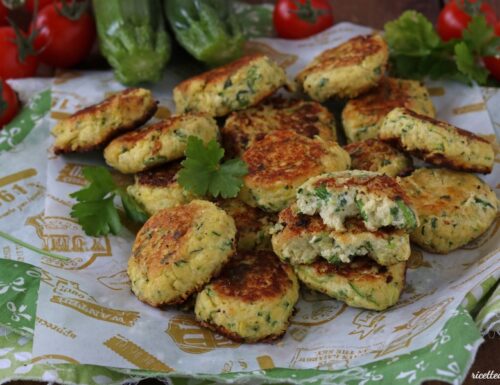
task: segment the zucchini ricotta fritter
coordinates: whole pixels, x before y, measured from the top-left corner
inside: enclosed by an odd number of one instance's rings
[[[157,110],[157,103],[149,90],[138,88],[131,88],[114,94],[100,103],[81,110],[69,117],[58,122],[52,130],[55,137],[54,150],[55,154],[82,152],[90,151],[103,147],[114,137],[123,132],[132,130],[137,128],[149,120]]]
[[[271,98],[252,108],[232,113],[227,119],[221,133],[224,146],[230,157],[241,156],[249,147],[272,131],[280,129],[290,129],[302,135],[312,138],[317,135],[325,140],[336,140],[336,130],[334,116],[318,102],[277,98]]]
[[[294,199],[297,188],[308,179],[313,176],[329,171],[344,170],[349,168],[350,162],[349,155],[334,141],[325,141],[318,137],[311,139],[290,130],[278,130],[270,133],[263,139],[254,143],[243,155],[243,160],[248,164],[249,172],[244,178],[244,184],[240,192],[240,198],[246,203],[253,207],[258,207],[269,212],[278,212],[291,203]]]
[[[458,128],[447,123],[418,114],[405,108],[395,108],[386,116],[381,125],[379,138],[393,144],[417,157],[437,166],[443,166],[456,170],[483,173],[491,173],[494,161],[494,151],[492,145],[487,141],[471,132]]]
[[[382,266],[367,257],[360,257],[349,263],[331,264],[324,260],[319,260],[311,264],[294,266],[294,269],[300,281],[312,289],[344,302],[349,306],[380,311],[388,308],[397,302],[404,287],[406,268],[406,262],[402,262],[389,266]]]
[[[181,303],[201,288],[215,275],[234,253],[236,230],[233,219],[221,209],[208,201],[194,200],[188,204],[159,211],[148,220],[138,233],[132,248],[132,254],[128,263],[128,273],[131,283],[132,290],[138,299],[155,307]]]
[[[236,199],[222,199],[216,204],[220,207],[234,219],[237,231],[237,250],[241,251],[250,250],[271,250],[271,236],[270,231],[275,221],[275,216],[271,214],[250,206],[240,200]]]
[[[313,99],[319,101],[324,101],[331,97],[346,98],[356,97],[377,85],[385,72],[388,59],[388,46],[380,35],[370,35],[368,36],[357,36],[334,48],[326,50],[318,56],[297,75],[296,80],[305,92]]]
[[[270,341],[281,337],[285,333],[299,295],[299,284],[291,266],[282,263],[271,251],[254,251],[236,254],[222,270],[220,275],[209,283],[197,296],[195,308],[195,314],[197,319],[202,325],[212,329],[233,340],[246,342]]]
[[[360,218],[350,218],[345,223],[346,231],[335,231],[328,228],[318,215],[311,216],[296,213],[296,207],[292,205],[281,212],[277,223],[273,230],[272,243],[274,252],[285,262],[291,263],[292,265],[313,263],[319,256],[331,263],[348,263],[360,256],[367,256],[381,265],[391,265],[407,260],[410,255],[410,236],[402,229],[388,229],[373,231],[368,231]]]
[[[407,194],[411,203],[418,213],[422,224],[411,233],[411,240],[428,251],[438,253],[448,253],[466,244],[484,233],[497,217],[498,201],[494,191],[484,181],[472,174],[444,169],[427,169],[423,168],[415,171],[412,175],[400,179],[400,184]]]
[[[342,112],[342,124],[348,141],[352,142],[359,141],[371,138],[376,138],[383,118],[393,109],[397,107],[405,107],[418,113],[434,118],[435,116],[435,110],[426,87],[420,82],[412,80],[406,80],[387,77],[382,79],[380,83],[377,87],[358,97],[347,102]]]
[[[201,139],[205,144],[218,138],[218,126],[214,119],[206,114],[197,113],[175,116],[145,127],[139,130],[127,133],[115,139],[105,148],[104,157],[107,163],[112,167],[123,173],[136,173],[183,157],[186,149],[188,137],[195,136]]]
[[[173,96],[177,114],[192,112],[205,112],[212,116],[220,117],[228,114],[233,111],[244,109],[252,106],[273,93],[286,83],[286,75],[283,69],[268,57],[260,53],[243,57],[233,62],[186,80],[177,85],[173,91]]]
[[[354,142],[343,147],[349,154],[351,158],[351,169],[372,171],[388,175],[392,177],[408,174],[413,168],[413,162],[411,157],[388,144],[378,139],[369,139],[358,142]]]
[[[134,176],[135,183],[127,187],[128,194],[141,204],[149,215],[152,215],[163,209],[177,206],[188,203],[197,198],[194,194],[184,189],[177,181],[177,175],[181,167],[180,162],[176,161],[157,168],[139,173]]]
[[[346,231],[344,222],[346,218],[361,216],[366,227],[370,231],[389,226],[410,231],[418,225],[418,219],[416,214],[409,204],[408,198],[403,190],[394,179],[389,176],[367,171],[351,170],[352,171],[335,172],[323,174],[310,179],[297,190],[297,203],[298,211],[307,215],[319,214],[325,224],[336,231]]]

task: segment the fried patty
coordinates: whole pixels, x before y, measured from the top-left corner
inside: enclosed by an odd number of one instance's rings
[[[216,140],[218,136],[218,126],[214,119],[206,114],[196,113],[174,116],[136,131],[127,133],[113,140],[105,149],[104,158],[109,165],[123,173],[136,173],[184,157],[189,136],[195,136],[202,140],[205,144],[212,140]]]
[[[107,144],[111,139],[123,132],[132,130],[137,128],[149,120],[157,110],[157,103],[150,91],[142,88],[131,88],[114,94],[100,103],[83,109],[67,118],[60,121],[53,127],[52,132],[55,136],[54,154],[85,152],[100,148]]]
[[[175,161],[158,167],[157,168],[139,173],[134,176],[135,181],[134,184],[127,187],[127,193],[140,203],[148,214],[152,215],[163,209],[177,206],[188,203],[197,198],[194,194],[184,189],[177,181],[177,176],[181,166],[179,161]]]
[[[357,36],[334,48],[326,50],[318,56],[297,75],[296,80],[305,92],[314,100],[323,101],[332,97],[345,98],[355,97],[377,85],[385,72],[388,59],[388,46],[380,35],[370,35],[368,36]]]
[[[367,257],[361,257],[348,264],[332,264],[322,260],[306,265],[300,265],[293,267],[300,281],[312,289],[344,302],[350,306],[379,311],[389,308],[397,302],[404,287],[406,268],[406,262],[402,262],[389,266],[382,266]]]
[[[358,170],[366,170],[385,174],[392,177],[405,175],[412,171],[413,167],[413,162],[411,157],[388,144],[378,139],[369,139],[358,142],[354,142],[343,147],[349,154],[351,158],[351,168]]]
[[[411,233],[411,240],[430,252],[441,253],[447,253],[461,247],[485,232],[497,217],[498,201],[494,191],[484,181],[472,174],[444,169],[427,169],[423,168],[417,170],[411,175],[400,180],[400,184],[407,194],[411,203],[418,213],[422,224]]]
[[[381,265],[391,265],[407,260],[410,255],[410,236],[402,229],[388,229],[373,231],[368,231],[360,218],[350,218],[345,222],[346,231],[333,231],[326,226],[318,215],[312,216],[296,213],[296,207],[292,205],[281,212],[277,223],[273,230],[272,243],[274,252],[284,261],[293,265],[311,263],[321,257],[332,263],[348,263],[360,256],[367,256]]]
[[[425,161],[438,166],[443,166],[456,170],[483,173],[490,173],[493,167],[494,159],[494,151],[492,145],[487,141],[471,132],[456,127],[452,125],[414,112],[405,108],[395,108],[383,120],[379,134],[380,139],[391,143]]]
[[[151,216],[138,233],[134,242],[131,256],[128,263],[128,273],[131,283],[132,290],[138,299],[155,307],[181,303],[193,293],[199,290],[215,275],[234,253],[236,230],[233,219],[221,209],[209,201],[195,200],[188,204],[172,208],[162,210]]]
[[[172,91],[177,113],[196,112],[205,112],[212,116],[224,116],[233,111],[245,109],[254,105],[275,91],[286,83],[286,75],[283,69],[268,57],[259,53],[243,57],[233,62],[186,80],[177,85]]]
[[[291,267],[282,263],[271,251],[250,251],[236,254],[223,269],[220,275],[209,283],[197,296],[195,308],[196,319],[203,325],[233,340],[245,342],[270,341],[279,338],[285,333],[299,294],[299,285],[296,277]]]
[[[381,122],[386,115],[393,109],[397,107],[405,107],[418,113],[431,117],[435,117],[435,110],[426,87],[420,82],[412,80],[406,80],[387,77],[383,78],[378,86],[366,93],[354,99],[349,100],[346,104],[342,112],[342,124],[348,141],[353,142],[377,137]]]
[[[336,231],[346,231],[344,222],[346,218],[361,216],[367,229],[372,231],[389,226],[410,231],[418,225],[417,215],[409,205],[409,201],[405,193],[393,177],[368,171],[352,170],[348,171],[327,173],[310,179],[297,190],[297,203],[298,211],[307,215],[319,214],[325,224]]]
[[[236,198],[234,199],[222,199],[216,204],[220,207],[234,219],[237,231],[237,248],[239,251],[252,250],[271,250],[271,236],[270,231],[275,222],[275,216],[271,214],[250,206]]]
[[[232,113],[227,119],[221,131],[223,143],[229,157],[241,156],[249,147],[272,131],[280,129],[289,129],[310,138],[318,136],[325,140],[336,140],[336,130],[334,116],[318,102],[277,98],[272,98],[261,103],[255,107]]]
[[[243,160],[248,164],[249,172],[244,178],[244,184],[240,192],[240,198],[252,207],[257,207],[270,212],[278,212],[288,205],[294,200],[296,189],[310,177],[329,171],[349,169],[350,159],[347,153],[334,141],[325,141],[318,137],[312,139],[299,134],[291,130],[275,130],[261,140],[254,143],[243,155]]]

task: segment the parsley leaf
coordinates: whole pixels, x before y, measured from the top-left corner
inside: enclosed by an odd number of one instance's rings
[[[77,220],[87,235],[94,236],[106,235],[110,233],[117,235],[121,230],[122,226],[118,211],[114,204],[114,200],[117,195],[121,198],[122,204],[128,217],[137,222],[144,223],[147,219],[147,215],[133,198],[128,195],[125,190],[117,186],[110,173],[105,167],[100,166],[98,167],[84,167],[83,172],[84,177],[90,182],[86,187],[69,195],[79,201],[72,208],[70,215]]]
[[[500,54],[500,37],[496,36],[493,27],[488,24],[483,14],[472,18],[467,27],[463,32],[463,40],[472,51],[478,55],[483,56],[494,56]]]
[[[488,76],[487,70],[482,67],[477,66],[473,54],[465,42],[459,42],[454,48],[456,56],[456,63],[458,68],[462,73],[470,78],[480,84],[485,84]]]
[[[229,198],[236,197],[243,183],[243,176],[248,173],[247,165],[242,161],[238,159],[234,159],[221,163],[221,161],[224,156],[224,149],[214,139],[205,145],[201,139],[190,135],[188,139],[186,153],[186,158],[181,164],[183,167],[178,175],[178,183],[185,189],[199,196],[203,196],[209,194],[214,197],[222,196],[224,198]]]

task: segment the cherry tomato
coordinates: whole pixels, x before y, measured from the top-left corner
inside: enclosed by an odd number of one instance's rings
[[[10,27],[0,27],[0,78],[4,79],[30,77],[35,75],[38,63],[37,59],[33,54],[33,50],[27,46],[27,42],[21,43],[20,39],[27,39],[23,34],[20,38],[16,33],[14,29]]]
[[[38,34],[35,40],[35,47],[39,53],[40,61],[52,66],[64,68],[72,67],[80,62],[89,54],[95,40],[96,32],[93,18],[89,10],[85,10],[82,14],[71,18],[63,14],[61,3],[47,5],[39,11],[33,26],[38,30]]]
[[[4,25],[8,25],[8,21],[7,19],[8,13],[8,9],[0,2],[0,26]]]
[[[469,12],[478,12],[483,14],[490,25],[494,25],[496,22],[496,15],[492,7],[488,3],[482,2],[481,3],[478,10],[474,11],[474,5],[477,0],[451,0],[442,9],[438,17],[436,29],[443,41],[447,41],[454,38],[458,39],[462,37],[462,32],[467,26],[474,14],[470,14],[465,11],[469,8],[473,10]]]
[[[35,5],[35,1],[37,0],[26,0],[25,6],[27,10],[31,13],[35,12],[34,11]],[[47,5],[54,3],[55,0],[38,0],[38,10],[40,10],[46,6]]]
[[[333,11],[328,0],[278,0],[274,8],[273,17],[274,26],[278,35],[281,37],[291,39],[298,39],[308,37],[324,30],[331,26],[334,22]]]
[[[0,130],[5,125],[11,121],[16,115],[19,109],[19,102],[16,94],[8,84],[4,80],[0,79]]]
[[[495,57],[495,56],[484,57],[483,60],[484,63],[486,68],[487,68],[494,78],[500,81],[500,54],[499,52],[499,56]],[[495,34],[500,37],[500,21],[495,24]]]

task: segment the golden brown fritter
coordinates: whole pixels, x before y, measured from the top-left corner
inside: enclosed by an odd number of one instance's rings
[[[236,254],[222,270],[220,275],[204,288],[198,295],[195,307],[195,313],[198,320],[205,326],[210,328],[227,337],[237,341],[253,342],[274,340],[282,336],[285,332],[295,304],[298,299],[298,282],[291,267],[282,263],[271,251],[255,251]]]
[[[208,201],[195,200],[188,204],[177,207],[162,210],[149,218],[137,235],[132,250],[132,254],[128,264],[128,272],[131,282],[132,290],[140,300],[156,307],[180,303],[202,287],[215,275],[234,253],[236,230],[233,219],[222,210]]]
[[[297,75],[296,80],[305,92],[314,100],[323,101],[331,97],[350,98],[355,97],[377,85],[385,72],[388,56],[388,46],[380,35],[356,36],[337,47],[325,51],[318,56]]]
[[[435,117],[435,110],[429,95],[428,91],[423,84],[417,81],[400,79],[385,77],[380,82],[378,86],[366,93],[354,99],[349,100],[346,104],[342,112],[342,123],[348,141],[353,142],[371,138],[376,138],[383,118],[393,109],[397,107],[405,107],[414,111],[431,117]]]
[[[405,175],[412,171],[413,167],[413,162],[410,156],[403,153],[389,144],[377,139],[368,139],[363,141],[357,142],[344,146],[344,148],[349,154],[351,158],[351,169],[364,170],[382,173],[392,177]]]
[[[55,136],[54,153],[59,154],[91,151],[102,147],[119,134],[137,128],[149,120],[157,110],[157,103],[149,90],[138,88],[131,88],[114,94],[100,103],[81,110],[69,117],[60,121],[51,131]]]
[[[405,108],[395,108],[385,117],[381,125],[379,136],[381,140],[388,142],[413,155],[437,166],[444,166],[456,170],[483,173],[491,173],[494,163],[494,151],[492,145],[486,140],[468,131],[456,127],[448,123],[422,115]]]
[[[296,189],[309,178],[327,171],[342,170],[349,169],[350,159],[348,155],[336,142],[323,140],[317,137],[313,139],[303,136],[291,130],[275,130],[249,148],[243,155],[243,160],[248,164],[249,172],[244,178],[244,185],[240,193],[240,197],[243,201],[252,206],[257,206],[267,211],[276,212],[284,208],[294,199]]]
[[[325,140],[335,140],[336,136],[334,116],[318,102],[277,98],[271,98],[252,108],[232,113],[227,119],[221,131],[223,143],[229,157],[241,156],[254,142],[263,139],[266,134],[279,129],[289,129],[310,138],[318,136]]]

